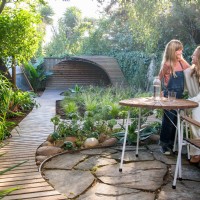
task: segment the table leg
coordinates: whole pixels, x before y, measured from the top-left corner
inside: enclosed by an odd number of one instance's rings
[[[141,121],[141,108],[139,108],[139,112],[138,121],[138,127],[137,136],[137,140],[136,153],[136,157],[138,157],[139,141],[140,135]]]
[[[178,108],[177,113],[177,120],[178,136],[178,155],[176,165],[174,177],[172,188],[175,189],[176,187],[176,182],[178,174],[179,172],[179,177],[180,181],[182,179],[181,166],[181,154],[182,150],[183,134],[183,128],[181,131],[180,116],[180,111]]]
[[[124,138],[123,145],[122,153],[120,165],[119,171],[122,172],[122,168],[124,156],[126,143],[128,131],[128,126],[130,115],[130,111],[129,109],[128,113],[126,125]]]
[[[182,164],[181,155],[182,151],[183,139],[183,129],[181,130],[180,114],[180,111],[178,108],[177,115],[177,123],[179,135],[180,140],[179,141],[179,149],[180,153],[179,160],[179,171],[178,169],[179,173],[179,180],[183,179],[182,178]]]

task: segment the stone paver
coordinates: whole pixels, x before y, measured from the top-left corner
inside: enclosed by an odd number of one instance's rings
[[[155,198],[155,194],[138,190],[123,187],[107,185],[108,184],[97,183],[97,184],[93,186],[91,190],[89,190],[84,194],[79,197],[78,200],[131,200],[135,199],[148,200],[154,200]]]
[[[117,162],[117,161],[113,159],[103,158],[99,156],[94,156],[89,158],[85,160],[84,161],[84,162],[79,163],[75,168],[75,169],[86,170],[91,170],[95,167],[103,166],[111,164],[116,164]]]
[[[44,164],[44,168],[47,169],[74,169],[72,168],[87,157],[85,155],[77,154],[62,154],[64,155],[57,156],[54,158],[53,158],[48,162]]]
[[[172,199],[181,200],[199,200],[200,198],[200,183],[198,182],[183,180],[185,181],[179,182],[178,180],[176,190],[172,189],[171,184],[172,183],[169,183],[163,187],[159,195],[158,200],[174,200]]]
[[[152,154],[150,152],[146,151],[140,151],[139,149],[139,153],[138,157],[135,156],[135,152],[134,154],[132,150],[132,152],[130,151],[126,152],[125,156],[124,157],[124,162],[137,161],[143,161],[141,160],[145,161],[154,160],[154,158]],[[118,152],[118,153],[110,155],[111,158],[119,160],[121,159],[121,152]]]
[[[45,173],[45,179],[46,177],[53,186],[54,184],[55,189],[64,194],[68,197],[66,198],[72,198],[76,197],[82,193],[91,186],[95,179],[95,178],[89,171],[75,170],[46,170]]]
[[[183,199],[189,197],[188,199],[198,199],[200,186],[200,172],[197,167],[189,165],[188,161],[186,159],[187,165],[183,165],[183,170],[184,172],[182,184],[177,180],[177,188],[180,188],[173,191],[172,186],[176,155],[166,157],[160,153],[158,145],[149,145],[148,148],[142,148],[139,152],[139,158],[135,157],[135,148],[128,147],[129,150],[125,153],[126,162],[124,162],[122,172],[119,172],[119,158],[121,155],[121,147],[103,148],[77,151],[77,153],[70,154],[66,152],[51,159],[50,164],[55,159],[52,169],[43,169],[43,173],[50,183],[60,192],[68,196],[69,200],[73,195],[73,199],[84,200],[114,200],[118,199],[122,200],[145,199],[151,200],[156,199]],[[56,178],[59,169],[62,169],[62,162],[66,164],[66,160],[70,160],[70,157],[74,166],[71,170],[72,174],[71,174],[65,170],[63,171],[59,170],[60,175]],[[192,190],[193,194],[186,194],[184,198],[184,192],[188,193],[187,185],[188,180],[190,180],[191,184],[189,188],[198,187]],[[77,182],[78,178],[80,181],[79,192],[72,190],[73,188],[77,188]],[[94,177],[94,182],[91,183],[90,175]],[[86,179],[84,173],[88,171],[88,176]],[[72,192],[71,197],[67,188]],[[77,166],[73,161],[76,158]],[[89,156],[85,159],[81,158],[84,156]],[[76,156],[80,156],[79,162]],[[86,183],[82,186],[82,180]],[[70,185],[68,185],[68,180],[70,180]],[[71,175],[78,176],[73,178]],[[66,178],[66,173],[68,174],[68,178]],[[169,197],[165,197],[167,193]]]

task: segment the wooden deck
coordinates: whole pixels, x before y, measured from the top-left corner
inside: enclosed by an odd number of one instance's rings
[[[3,200],[20,200],[24,199],[53,200],[62,200],[67,199],[57,191],[46,182],[38,171],[38,167],[35,162],[35,154],[38,147],[46,138],[52,128],[49,124],[51,116],[54,112],[44,112],[45,108],[41,104],[41,107],[32,111],[20,124],[21,124],[19,129],[20,135],[15,131],[13,131],[13,137],[6,141],[7,145],[0,149],[0,172],[12,166],[26,161],[26,162],[19,166],[7,172],[0,176],[0,190],[9,189],[9,188],[18,187],[19,189],[14,191],[7,196],[4,197]],[[48,108],[55,106],[54,102],[48,101],[52,104],[50,105],[47,103]],[[45,120],[44,115],[47,115]],[[43,120],[42,122],[41,117]]]

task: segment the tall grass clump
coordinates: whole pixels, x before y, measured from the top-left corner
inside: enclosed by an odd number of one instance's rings
[[[63,101],[62,106],[63,108],[66,112],[66,116],[70,115],[66,108],[68,104],[69,105],[71,101],[76,102],[77,107],[82,107],[81,111],[85,111],[83,112],[78,114],[83,117],[92,117],[97,120],[100,119],[105,120],[116,119],[122,117],[126,117],[126,114],[125,114],[128,109],[127,107],[119,105],[119,101],[123,99],[127,99],[131,98],[135,96],[136,92],[133,88],[127,87],[115,86],[117,87],[111,86],[113,87],[105,87],[90,86],[83,88],[81,92],[74,94],[66,96]],[[138,110],[136,109],[135,113]]]
[[[11,84],[6,78],[6,77],[1,74],[0,75],[0,100],[1,98],[0,105],[0,140],[3,140],[7,134],[9,136],[8,127],[12,125],[12,123],[8,122],[7,121],[7,117],[9,110],[13,94],[13,93],[12,89]]]
[[[4,75],[0,74],[0,124],[0,141],[4,140],[6,137],[10,136],[10,128],[14,126],[15,124],[12,120],[11,118],[18,115],[22,115],[26,112],[30,110],[36,105],[37,105],[36,102],[33,97],[34,97],[32,93],[27,92],[23,92],[19,90],[15,89],[12,88],[12,84],[9,81]]]

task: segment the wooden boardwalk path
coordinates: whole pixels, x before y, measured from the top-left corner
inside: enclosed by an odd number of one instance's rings
[[[0,149],[0,171],[2,171],[17,164],[24,162],[24,163],[17,167],[7,172],[0,176],[0,190],[2,190],[15,187],[19,187],[19,189],[14,191],[7,196],[2,199],[5,200],[20,200],[24,199],[53,200],[62,200],[67,199],[52,187],[44,180],[39,172],[35,162],[35,156],[36,150],[40,144],[45,141],[47,137],[53,130],[53,125],[50,121],[51,117],[55,116],[55,101],[61,99],[60,92],[62,91],[50,90],[46,90],[41,97],[37,98],[37,102],[40,104],[40,108],[34,108],[32,112],[22,121],[17,128],[19,135],[15,128],[12,132],[13,137],[6,141],[7,145]]]

